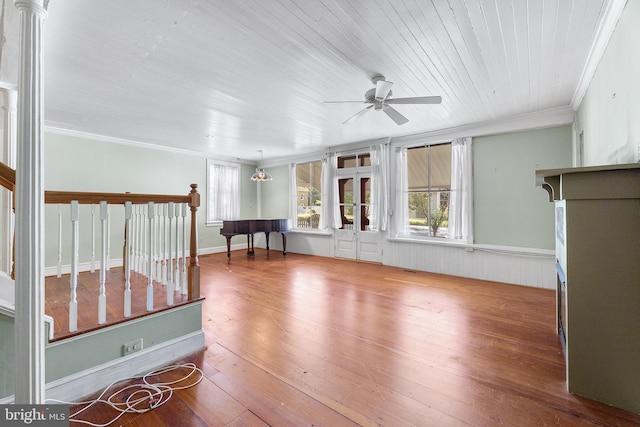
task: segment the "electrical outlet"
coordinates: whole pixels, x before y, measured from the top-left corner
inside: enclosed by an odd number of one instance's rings
[[[122,352],[123,356],[136,352],[141,351],[143,348],[143,339],[141,338],[134,341],[129,342],[122,345]]]

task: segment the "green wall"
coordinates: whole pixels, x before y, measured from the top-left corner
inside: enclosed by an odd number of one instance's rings
[[[268,171],[272,176],[274,180],[261,183],[261,213],[263,218],[288,218],[289,214],[289,165],[268,168]]]
[[[45,133],[45,188],[49,190],[72,191],[150,193],[161,194],[189,194],[191,182],[197,184],[202,199],[198,213],[199,250],[225,246],[225,239],[219,235],[219,227],[209,227],[205,226],[206,214],[206,157],[156,149],[106,142],[98,140],[50,133]],[[45,267],[56,266],[58,250],[58,208],[62,212],[63,246],[63,265],[70,264],[70,243],[71,227],[68,206],[47,205],[45,211]],[[249,180],[255,166],[241,164],[241,175],[247,179],[241,179],[241,216],[247,218],[256,216],[256,184]],[[123,241],[123,228],[124,209],[120,206],[111,206],[112,226],[110,233],[110,259],[120,259]],[[80,207],[79,231],[80,235],[80,263],[90,261],[91,207],[86,205]],[[96,257],[99,258],[99,237],[96,244]]]
[[[202,324],[201,301],[157,313],[124,323],[46,345],[45,361],[46,365],[45,373],[47,383],[117,359],[123,356],[122,351],[123,344],[142,338],[144,350],[157,345],[183,336],[201,330]]]
[[[166,342],[201,330],[202,326],[201,302],[196,302],[160,312],[131,321],[45,345],[45,379],[47,383],[121,358],[123,344],[142,338],[144,350]],[[0,313],[0,399],[14,394],[14,319]],[[50,330],[46,327],[47,335]]]
[[[570,167],[572,159],[571,150],[572,138],[571,125],[551,128],[499,135],[478,137],[473,139],[474,201],[474,227],[475,243],[500,245],[529,248],[555,249],[553,204],[549,202],[547,193],[539,187],[535,187],[535,170],[540,169],[548,169]]]
[[[640,37],[640,1],[627,1],[625,8],[610,39],[583,100],[578,110],[576,120],[576,135],[584,134],[584,154],[583,165],[587,166],[630,163],[640,162],[640,84],[640,59],[638,44]]]
[[[240,174],[240,218],[243,219],[256,218],[258,209],[257,202],[257,187],[258,183],[251,181],[250,177],[252,176],[255,171],[255,165],[242,164]],[[226,241],[223,237],[215,241],[226,247]],[[215,234],[219,234],[219,227],[215,227]],[[210,229],[207,233],[211,232]]]
[[[1,313],[0,316],[0,398],[2,398],[14,394],[14,340],[14,319]]]

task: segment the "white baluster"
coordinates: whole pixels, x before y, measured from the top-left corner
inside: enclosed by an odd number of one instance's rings
[[[166,291],[167,295],[167,305],[173,305],[174,301],[174,281],[172,277],[173,270],[171,249],[172,245],[172,221],[174,214],[174,202],[169,202],[167,207],[168,211],[167,215],[168,217],[168,246],[169,250],[166,267],[167,281],[167,287]]]
[[[165,253],[166,245],[165,241],[166,213],[167,206],[165,204],[158,206],[158,214],[157,235],[159,239],[157,243],[158,275],[158,280],[161,284],[166,285],[166,272]]]
[[[106,275],[107,253],[107,242],[108,238],[107,233],[107,201],[100,201],[100,208],[101,235],[102,239],[101,244],[102,248],[101,253],[100,278],[100,292],[98,304],[98,323],[102,324],[106,323]]]
[[[96,238],[95,215],[95,205],[91,204],[91,252],[90,269],[91,273],[95,273],[95,242]]]
[[[125,202],[125,248],[124,253],[126,254],[124,262],[125,276],[124,306],[124,317],[128,317],[131,316],[131,284],[130,280],[131,272],[131,248],[132,206],[132,202]]]
[[[134,270],[139,273],[141,272],[140,261],[140,249],[141,245],[140,240],[141,219],[141,205],[134,205],[134,227],[133,231],[134,237],[133,246],[134,244],[133,252],[134,262],[133,266]]]
[[[148,275],[147,298],[147,310],[152,312],[153,308],[153,262],[153,238],[154,234],[153,231],[154,225],[155,209],[154,202],[148,202],[148,250]]]
[[[178,263],[179,257],[178,247],[179,221],[179,204],[174,204],[174,215],[176,219],[175,222],[175,237],[174,241],[175,243],[175,250],[172,263],[173,270],[172,275],[174,286],[174,291],[180,293],[179,267]]]
[[[57,277],[60,278],[62,274],[62,213],[61,206],[62,205],[58,204],[58,246],[57,269]]]
[[[107,215],[106,219],[107,225],[107,233],[106,231],[107,239],[106,258],[106,262],[105,266],[107,272],[110,268],[110,255],[111,241],[110,237],[111,233],[111,224],[110,205],[107,205]]]
[[[78,316],[77,293],[78,261],[78,243],[79,239],[78,232],[78,228],[79,210],[78,201],[71,201],[70,210],[71,208],[71,222],[72,226],[71,231],[71,255],[70,292],[69,317],[69,331],[73,332],[78,329],[77,324]]]
[[[188,291],[187,273],[186,260],[186,249],[187,245],[186,232],[187,208],[187,204],[183,202],[182,209],[182,223],[183,227],[182,234],[182,259],[181,263],[182,267],[181,282],[181,291],[183,295],[187,295]]]
[[[142,205],[142,210],[141,217],[142,215],[141,240],[140,239],[141,247],[141,260],[142,270],[141,272],[143,276],[148,276],[148,268],[149,266],[147,252],[147,224],[146,215],[148,210],[147,205]]]
[[[135,236],[137,231],[136,222],[136,210],[135,205],[132,204],[131,209],[130,232],[131,240],[129,252],[126,252],[130,258],[130,271],[136,271],[135,249],[136,247],[135,240]],[[125,208],[125,215],[126,213],[126,206]],[[126,232],[125,237],[126,239]]]

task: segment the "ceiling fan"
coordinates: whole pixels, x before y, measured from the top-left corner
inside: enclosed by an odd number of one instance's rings
[[[366,92],[364,101],[326,101],[322,104],[349,103],[364,103],[369,105],[343,122],[344,125],[352,122],[359,118],[372,108],[377,111],[382,111],[393,120],[396,124],[401,125],[410,121],[389,104],[439,104],[443,99],[439,96],[429,96],[401,98],[391,98],[392,94],[391,88],[394,83],[385,80],[384,76],[380,75],[376,75],[372,78],[372,82],[376,86],[370,89]]]

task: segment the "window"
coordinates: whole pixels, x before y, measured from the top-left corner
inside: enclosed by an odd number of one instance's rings
[[[408,228],[410,233],[434,237],[446,237],[449,217],[449,205],[451,185],[451,143],[431,145],[407,149],[407,172],[408,204],[407,208],[408,218]]]
[[[295,194],[296,200],[296,215],[297,217],[296,228],[305,228],[318,229],[319,227],[322,210],[322,203],[321,199],[322,193],[322,161],[314,161],[295,165],[295,176],[296,190]]]
[[[240,165],[234,164],[216,162],[209,160],[207,162],[207,225],[229,219],[237,219],[239,216],[239,201],[240,189],[239,185]]]
[[[351,168],[369,166],[371,166],[371,159],[369,153],[363,153],[359,154],[342,156],[338,157],[338,169]]]

